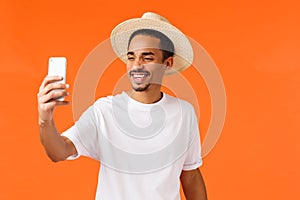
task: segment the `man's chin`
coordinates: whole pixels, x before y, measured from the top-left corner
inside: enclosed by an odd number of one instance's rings
[[[141,92],[145,91],[150,87],[150,83],[147,84],[142,86],[132,86],[132,89],[137,92]]]

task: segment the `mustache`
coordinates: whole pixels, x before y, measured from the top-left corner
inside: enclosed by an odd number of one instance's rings
[[[130,70],[128,74],[131,76],[133,72],[134,73],[143,73],[147,75],[148,77],[150,74],[150,72],[149,71],[145,71],[145,70],[140,69],[138,70]]]

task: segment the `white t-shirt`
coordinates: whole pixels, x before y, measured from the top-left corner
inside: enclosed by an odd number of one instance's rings
[[[98,99],[94,104],[85,111],[77,122],[69,129],[65,131],[62,135],[70,139],[74,144],[78,153],[68,159],[74,159],[80,156],[86,156],[100,161],[101,165],[98,181],[96,200],[103,200],[180,200],[180,175],[183,170],[190,170],[195,169],[202,165],[199,131],[197,118],[192,105],[185,101],[171,96],[164,93],[161,100],[152,104],[143,104],[131,98],[124,92],[114,96],[110,96]]]

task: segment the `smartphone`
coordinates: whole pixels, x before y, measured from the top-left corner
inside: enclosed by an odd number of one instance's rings
[[[60,83],[66,83],[66,69],[67,59],[64,57],[51,57],[49,58],[48,67],[48,76],[59,76],[63,77],[63,80],[57,82]],[[64,101],[64,97],[59,97],[61,98],[54,99],[57,101]]]

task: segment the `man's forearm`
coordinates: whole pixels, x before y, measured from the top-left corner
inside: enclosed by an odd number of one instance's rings
[[[184,192],[186,199],[187,200],[207,200],[207,196],[205,186],[202,184],[194,184],[189,187],[185,189],[184,188]]]
[[[182,185],[186,200],[207,200],[207,196],[205,184],[202,176],[200,171],[198,170],[194,170],[194,172],[190,175],[188,175],[184,177],[184,174],[181,178]]]
[[[65,141],[60,135],[56,128],[55,124],[53,120],[52,120],[48,122],[39,122],[40,138],[41,142],[43,145],[49,158],[54,162],[60,161],[65,159],[66,152],[66,143]]]

